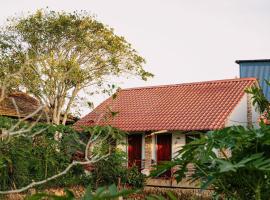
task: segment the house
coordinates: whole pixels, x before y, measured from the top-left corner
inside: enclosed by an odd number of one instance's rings
[[[211,130],[215,130],[234,125],[239,125],[250,126],[258,121],[259,116],[251,102],[251,96],[245,92],[245,89],[253,85],[258,84],[256,78],[242,78],[238,79],[233,79],[212,81],[191,83],[126,89],[118,91],[116,97],[110,97],[102,103],[91,112],[76,123],[75,127],[101,125],[111,125],[129,133],[125,141],[129,145],[118,146],[128,153],[128,165],[131,166],[135,164],[141,169],[143,173],[149,174],[152,164],[170,160],[176,157],[178,151],[193,138],[198,136],[193,133],[197,131],[204,132]],[[110,116],[111,112],[117,113],[114,117]],[[171,175],[167,172],[167,176]]]
[[[39,101],[35,98],[31,96],[26,93],[18,91],[14,92],[12,92],[6,95],[5,96],[0,102],[0,115],[12,118],[24,118],[28,116],[32,117],[28,117],[27,121],[36,121],[39,116],[41,115],[41,119],[39,121],[43,122],[47,122],[47,117],[48,117],[52,116],[44,109],[40,110],[38,113],[35,112],[39,110],[41,105]],[[79,119],[71,115],[69,115],[67,120],[67,124],[72,124],[74,123]],[[33,112],[37,114],[32,116]]]
[[[0,115],[15,118],[25,117],[29,115],[30,115],[37,110],[40,106],[39,101],[36,99],[23,92],[14,92],[7,95],[6,95],[4,99],[1,101],[0,102]]]

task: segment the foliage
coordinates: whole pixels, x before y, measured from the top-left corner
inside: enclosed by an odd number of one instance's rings
[[[110,155],[107,159],[101,161],[94,164],[92,174],[92,185],[96,188],[103,186],[107,186],[108,185],[121,183],[122,185],[126,185],[130,186],[134,188],[142,188],[144,185],[145,180],[145,176],[141,173],[138,171],[137,167],[127,168],[126,163],[126,154],[120,150],[116,150],[115,152]]]
[[[168,168],[175,166],[178,166],[179,168],[174,175],[178,181],[184,178],[190,178],[191,181],[197,181],[201,182],[201,188],[204,189],[211,187],[219,194],[225,195],[227,198],[236,199],[268,199],[270,195],[270,127],[261,123],[259,129],[251,128],[245,128],[240,126],[227,128],[220,130],[207,132],[203,138],[194,141],[184,146],[182,150],[179,151],[180,158],[174,160],[166,166],[162,166],[159,170],[163,171]],[[188,164],[194,164],[195,171],[192,177],[187,177]],[[225,152],[229,150],[231,152],[231,156]],[[221,157],[217,155],[221,153]]]
[[[252,102],[255,107],[256,105],[257,110],[262,114],[266,114],[267,119],[269,119],[270,117],[270,104],[266,97],[264,95],[262,88],[261,88],[257,86],[253,86],[251,87],[246,89],[245,92],[252,95]],[[266,84],[269,86],[270,86],[270,82],[265,80]]]
[[[122,189],[124,190],[118,190],[116,186],[113,183],[113,185],[101,187],[97,188],[97,190],[93,192],[91,187],[90,186],[87,188],[85,193],[82,198],[79,199],[84,200],[109,200],[118,199],[118,197],[124,197],[128,199],[132,199],[132,196],[137,194],[137,193],[141,191]],[[67,190],[65,190],[66,195],[60,196],[43,193],[40,193],[32,195],[26,198],[26,200],[40,200],[44,199],[53,200],[75,200],[75,196],[71,191]],[[177,198],[172,192],[168,191],[163,195],[152,194],[146,196],[145,199],[150,200],[166,200],[164,199],[172,200],[176,200]]]
[[[60,125],[61,126],[54,126],[43,124],[38,124],[33,127],[29,134],[30,135],[35,133],[40,130],[44,130],[42,133],[34,137],[19,136],[0,141],[0,190],[8,190],[14,188],[19,188],[28,184],[33,180],[40,180],[45,179],[61,171],[71,162],[73,154],[78,150],[84,147],[76,141],[80,138],[79,134],[72,129],[68,127]],[[77,172],[83,172],[81,167],[71,170],[61,181],[53,182],[60,185],[71,184],[75,179],[82,180],[86,178]],[[18,121],[4,117],[0,117],[0,127],[3,129],[9,129]],[[53,138],[56,131],[61,132],[63,136],[61,141],[57,141]],[[17,127],[18,130],[26,126],[31,126],[26,122]]]
[[[158,195],[151,195],[147,197],[146,196],[146,200],[167,200],[165,199],[173,200],[177,200],[177,199],[173,193],[169,191],[167,192],[166,193],[166,199],[164,196]]]
[[[123,176],[126,181],[126,172],[124,166],[124,164],[126,160],[125,155],[123,152],[117,151],[116,152],[112,154],[106,159],[94,164],[93,168],[92,175],[93,186],[96,188],[103,186],[114,184],[118,184],[118,179],[123,179]]]
[[[127,184],[135,188],[143,188],[145,184],[145,182],[146,176],[139,171],[137,167],[138,166],[134,166],[130,168],[127,171]]]
[[[82,200],[108,200],[117,199],[117,197],[122,197],[127,196],[130,194],[135,192],[132,190],[126,190],[126,189],[119,191],[115,185],[111,185],[108,187],[102,187],[98,188],[94,193],[91,188],[92,187],[88,187],[84,195],[81,199]],[[32,195],[32,196],[27,198],[27,200],[37,200],[46,199],[44,198],[51,200],[75,200],[75,198],[74,194],[70,191],[66,190],[66,195],[64,196],[60,196],[45,194],[38,194]]]
[[[116,197],[122,197],[125,199],[135,199],[158,200],[174,200],[178,199],[185,200],[206,200],[211,199],[210,197],[206,197],[195,195],[194,193],[186,192],[180,192],[172,191],[168,190],[161,193],[155,193],[151,192],[149,193],[145,193],[145,191],[127,190],[117,190],[116,186],[114,185],[110,185],[112,186],[99,187],[94,193],[91,189],[91,187],[88,187],[85,193],[82,198],[79,199],[84,200],[89,200],[93,199],[98,200],[106,200],[120,199]],[[33,195],[25,199],[27,200],[38,200],[45,199],[45,198],[49,200],[73,200],[75,199],[75,195],[70,191],[66,190],[66,194],[63,196],[59,196],[47,194],[42,193]]]
[[[179,188],[171,188],[153,187],[146,187],[148,188],[143,191],[144,197],[143,199],[151,200],[155,200],[162,199],[160,200],[167,199],[172,200],[176,199],[187,200],[208,200],[213,199],[211,193],[201,192],[203,191],[194,190]]]
[[[109,126],[99,127],[98,126],[85,129],[80,133],[70,127],[62,125],[51,125],[40,123],[35,124],[34,126],[28,122],[22,122],[18,123],[18,120],[4,117],[0,117],[0,129],[3,131],[8,130],[12,127],[16,127],[14,131],[21,130],[26,127],[31,127],[29,133],[25,133],[25,135],[18,135],[0,139],[0,191],[10,190],[16,188],[20,188],[29,184],[33,181],[40,181],[53,176],[61,172],[75,159],[74,155],[79,152],[84,152],[88,138],[91,137],[96,140],[101,140],[108,145],[107,137],[114,139],[121,138],[122,132]],[[57,186],[64,187],[77,184],[84,185],[88,185],[92,177],[86,174],[85,174],[83,166],[77,165],[72,168],[68,173],[39,187],[40,188],[53,187]],[[55,140],[54,136],[56,132],[63,134],[60,140]],[[93,152],[93,156],[98,155]]]
[[[70,13],[45,10],[39,10],[34,13],[25,16],[10,18],[0,33],[0,77],[3,78],[19,70],[21,70],[21,75],[12,77],[15,83],[11,85],[14,89],[19,89],[23,88],[42,102],[49,110],[49,112],[52,116],[52,122],[56,124],[65,123],[67,116],[75,102],[79,97],[79,92],[84,88],[84,93],[89,95],[96,92],[107,92],[115,89],[114,84],[107,84],[111,76],[130,75],[138,76],[144,80],[153,75],[142,68],[145,61],[131,46],[123,37],[116,35],[112,29],[100,22],[94,17],[83,11]]]

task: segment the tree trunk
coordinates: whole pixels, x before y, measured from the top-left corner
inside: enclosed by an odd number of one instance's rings
[[[77,85],[74,89],[72,93],[72,94],[71,98],[70,98],[67,106],[63,117],[62,124],[65,125],[67,120],[68,115],[70,111],[72,104],[73,103],[75,98],[77,95],[79,91],[79,86]]]
[[[58,125],[60,124],[60,120],[58,116],[57,109],[58,111],[57,107],[58,109],[58,102],[57,98],[55,98],[53,107],[52,108],[52,113],[53,111],[52,116],[52,123]]]

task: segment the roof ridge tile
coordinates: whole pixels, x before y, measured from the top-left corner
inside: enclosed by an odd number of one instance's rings
[[[169,87],[190,86],[197,85],[210,84],[230,82],[234,82],[249,81],[257,81],[257,79],[253,77],[246,77],[248,78],[243,78],[227,79],[215,80],[207,81],[195,82],[185,83],[167,84],[163,85],[145,86],[140,87],[126,88],[120,89],[119,91],[139,90],[144,89],[164,88]]]

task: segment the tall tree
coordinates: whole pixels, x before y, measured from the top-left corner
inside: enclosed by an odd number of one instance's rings
[[[111,76],[118,76],[135,75],[145,80],[153,75],[142,68],[145,61],[131,46],[123,37],[116,35],[112,29],[100,22],[94,17],[85,12],[75,12],[71,13],[50,11],[46,10],[39,10],[35,13],[22,17],[17,17],[10,19],[8,25],[2,28],[0,40],[4,44],[8,42],[9,46],[3,45],[0,48],[9,49],[9,55],[21,55],[18,59],[14,56],[10,56],[13,63],[23,67],[22,74],[19,78],[17,86],[39,99],[43,104],[47,106],[52,117],[52,123],[58,124],[62,123],[65,124],[69,113],[80,91],[85,88],[87,92],[107,91],[107,82]],[[5,57],[0,55],[0,64]]]

